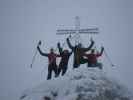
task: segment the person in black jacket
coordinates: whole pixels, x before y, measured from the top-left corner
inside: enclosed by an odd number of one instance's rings
[[[56,58],[61,56],[59,55],[55,53],[54,54],[54,49],[52,48],[50,49],[50,53],[46,53],[42,52],[39,46],[41,45],[41,41],[39,41],[37,48],[40,54],[41,55],[47,57],[48,57],[49,62],[48,67],[48,71],[47,80],[50,80],[52,75],[52,71],[56,72],[55,73],[55,77],[59,76],[58,75],[58,71],[56,62]]]
[[[57,44],[58,47],[61,59],[60,64],[59,62],[58,75],[61,73],[62,70],[62,76],[66,73],[68,65],[68,62],[70,57],[72,53],[72,52],[67,51],[69,50],[63,50],[63,49],[60,45],[60,43]]]
[[[94,44],[94,42],[91,38],[91,43],[89,47],[87,48],[83,48],[81,43],[77,44],[79,45],[73,46],[72,45],[70,42],[69,38],[67,38],[67,43],[69,47],[74,53],[74,59],[73,68],[78,68],[80,65],[81,64],[87,63],[89,61],[83,57],[84,53],[90,50]]]

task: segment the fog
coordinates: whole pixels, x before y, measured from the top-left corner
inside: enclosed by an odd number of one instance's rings
[[[133,40],[132,41],[133,13],[132,14],[133,6],[132,8],[133,0],[0,0],[0,100],[17,100],[21,94],[24,90],[32,87],[46,80],[47,70],[47,58],[43,57],[37,54],[32,70],[30,67],[31,61],[36,49],[36,46],[39,40],[42,40],[43,44],[42,43],[41,49],[46,52],[49,52],[49,48],[52,47],[56,48],[56,43],[59,41],[63,43],[67,36],[56,36],[56,29],[67,29],[74,28],[74,20],[75,16],[80,16],[80,28],[98,27],[100,29],[100,33],[94,37],[97,47],[102,45],[107,49],[108,54],[112,61],[116,65],[113,69],[105,56],[103,56],[102,60],[104,64],[104,71],[109,75],[116,78],[133,91],[133,86],[132,88],[133,80],[132,76],[133,74],[132,59],[133,55],[132,54],[133,48],[132,44]],[[90,43],[88,35],[82,35],[83,43],[86,47],[88,43]],[[71,58],[69,66],[71,66],[73,56]],[[71,70],[71,68],[68,69]]]

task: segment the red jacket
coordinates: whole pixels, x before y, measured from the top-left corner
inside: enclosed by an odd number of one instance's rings
[[[56,57],[60,57],[61,56],[55,53],[43,53],[38,46],[37,49],[38,49],[40,54],[43,56],[44,56],[48,57],[49,63],[50,64],[56,64]]]
[[[53,53],[48,53],[46,56],[48,57],[49,63],[50,64],[56,64],[56,57],[60,57],[60,55]]]
[[[89,63],[93,64],[97,63],[97,58],[101,56],[103,54],[97,53],[99,54],[87,54],[83,55],[86,56],[89,62]]]

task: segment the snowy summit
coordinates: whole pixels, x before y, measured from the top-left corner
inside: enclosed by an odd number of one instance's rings
[[[99,68],[86,68],[83,66],[81,66],[81,67],[67,72],[67,74],[63,76],[61,76],[52,80],[47,80],[43,83],[36,87],[25,91],[21,97],[20,99],[23,100],[131,100],[132,96],[128,89],[124,87],[125,86],[118,84],[120,83],[116,81],[106,75],[103,71],[98,69]]]

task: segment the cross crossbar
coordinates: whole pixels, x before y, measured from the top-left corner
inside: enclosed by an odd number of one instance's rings
[[[78,29],[80,30],[72,29],[61,29],[57,30],[57,33],[55,34],[59,35],[70,34],[78,34],[76,33],[83,34],[98,34],[99,33],[99,29],[97,28],[89,28],[87,29]]]

